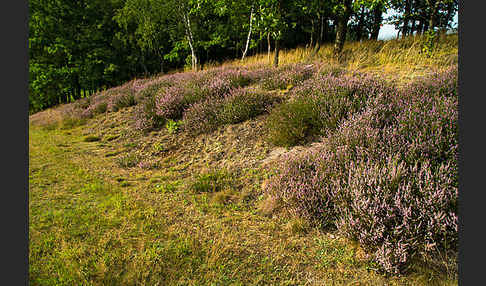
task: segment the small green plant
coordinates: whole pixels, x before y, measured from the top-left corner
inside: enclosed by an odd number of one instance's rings
[[[156,152],[161,152],[165,150],[165,149],[162,143],[160,142],[156,142],[152,145],[152,149]]]
[[[175,120],[168,119],[167,124],[166,122],[166,127],[169,133],[169,134],[173,134],[178,132],[183,123],[181,122],[183,121],[173,121]]]
[[[316,239],[316,243],[320,246],[320,250],[316,253],[320,260],[321,264],[324,268],[335,267],[338,265],[352,265],[356,263],[355,254],[355,250],[338,240],[334,240]]]
[[[191,190],[197,193],[218,192],[222,190],[227,186],[230,185],[229,175],[220,171],[212,171],[197,175],[191,184],[190,187]]]
[[[165,193],[172,193],[176,192],[180,183],[179,181],[174,181],[172,182],[165,182],[158,184],[155,185],[155,188],[156,192]]]
[[[271,111],[270,115],[267,120],[268,140],[273,144],[279,146],[284,146],[288,147],[304,143],[309,136],[319,134],[321,125],[318,111],[312,101],[305,98],[299,98],[299,99],[279,105]]]
[[[140,159],[138,155],[134,153],[130,153],[126,155],[118,158],[117,159],[117,163],[120,167],[125,168],[135,167],[140,161]]]

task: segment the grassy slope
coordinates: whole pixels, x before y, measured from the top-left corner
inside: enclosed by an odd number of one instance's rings
[[[239,124],[222,127],[213,133],[190,139],[185,133],[169,134],[165,129],[143,136],[131,130],[127,121],[132,107],[118,112],[99,115],[85,125],[71,129],[53,129],[31,124],[29,131],[29,242],[30,280],[32,285],[293,285],[432,285],[453,285],[457,282],[429,269],[418,267],[406,277],[385,277],[375,272],[357,245],[324,231],[307,226],[305,222],[279,215],[266,215],[255,206],[262,204],[260,186],[267,174],[261,167],[276,151],[263,140],[264,116]],[[434,66],[438,67],[450,64],[449,60],[440,63],[457,52],[457,35],[443,51],[447,56],[437,57],[439,62],[416,61],[415,49],[409,48],[409,56],[400,62],[391,60],[376,61],[386,53],[365,57],[371,47],[346,62],[345,67],[377,72],[381,71],[391,75],[400,70],[399,80],[425,72]],[[202,172],[227,169],[230,182],[217,192],[194,193],[189,186],[196,175]],[[151,170],[120,167],[128,159],[127,154],[136,154],[143,159],[160,158],[162,167]],[[296,60],[303,51],[298,50],[282,54],[282,62]],[[101,141],[85,142],[85,136],[97,136]],[[250,57],[246,63],[258,62],[258,57]],[[319,52],[325,58],[327,46]],[[352,44],[347,47],[354,50],[358,44]],[[399,55],[400,51],[395,47],[394,53]]]

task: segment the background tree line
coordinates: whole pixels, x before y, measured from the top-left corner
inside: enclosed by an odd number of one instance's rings
[[[63,102],[67,102],[122,83],[132,78],[165,72],[190,65],[193,70],[202,69],[206,63],[244,57],[249,55],[274,51],[273,65],[278,65],[279,49],[303,46],[312,47],[316,53],[323,43],[333,42],[336,57],[340,54],[345,40],[377,40],[380,27],[386,20],[383,16],[389,8],[399,12],[389,19],[403,36],[437,30],[444,31],[451,27],[452,20],[458,9],[458,0],[231,0],[81,0],[77,1],[57,0],[29,0],[29,111],[35,112]]]

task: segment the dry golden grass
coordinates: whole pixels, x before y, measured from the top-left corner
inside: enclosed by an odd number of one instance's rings
[[[343,53],[339,61],[333,57],[333,46],[331,43],[323,45],[315,56],[312,56],[312,48],[301,47],[289,50],[282,50],[279,55],[279,64],[283,65],[300,62],[317,62],[325,65],[338,66],[349,71],[363,71],[377,73],[391,78],[408,80],[414,77],[424,75],[435,69],[446,66],[457,64],[458,60],[458,35],[454,34],[444,35],[440,35],[435,48],[430,56],[423,52],[425,40],[424,36],[419,35],[385,41],[376,41],[370,40],[359,42],[346,42],[344,46]],[[274,53],[270,53],[270,62],[266,53],[246,57],[243,61],[239,60],[228,61],[222,64],[224,66],[232,66],[236,65],[253,66],[270,65],[273,63]]]
[[[264,118],[256,118],[243,123],[220,128],[213,133],[190,139],[184,133],[170,134],[165,129],[143,135],[132,130],[129,120],[133,108],[98,115],[83,126],[62,130],[56,123],[62,121],[62,106],[30,116],[29,146],[29,278],[32,285],[457,285],[457,280],[425,266],[416,265],[410,274],[398,277],[388,277],[377,272],[357,244],[310,225],[305,221],[279,213],[279,202],[258,193],[267,174],[257,167],[273,153],[262,139]],[[331,45],[324,45],[315,58],[309,58],[311,50],[302,48],[281,52],[281,65],[302,61],[319,62],[322,68],[341,70],[360,70],[388,75],[391,79],[406,80],[457,61],[457,34],[442,38],[432,58],[421,53],[422,39],[418,37],[384,42],[346,43],[343,60],[339,63],[331,58]],[[204,168],[222,170],[224,166],[234,170],[228,175],[237,183],[225,185],[220,191],[195,193],[189,188],[195,175],[203,173]],[[116,161],[130,153],[142,154],[145,159],[158,159],[162,167],[148,170],[134,167],[124,168]],[[267,54],[262,54],[235,61],[227,62],[222,65],[267,65]],[[96,136],[101,141],[83,142],[85,136]],[[40,129],[37,125],[54,127]]]

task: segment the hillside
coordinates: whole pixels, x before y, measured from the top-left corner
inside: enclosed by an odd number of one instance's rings
[[[226,63],[197,72],[180,72],[132,81],[89,97],[31,115],[29,134],[29,280],[34,285],[409,285],[457,285],[457,175],[455,158],[457,146],[457,35],[442,35],[432,49],[424,50],[426,39],[414,37],[384,42],[345,43],[343,58],[339,62],[331,58],[332,46],[323,46],[316,55],[304,48],[281,52],[279,68],[269,67],[266,54]]]

